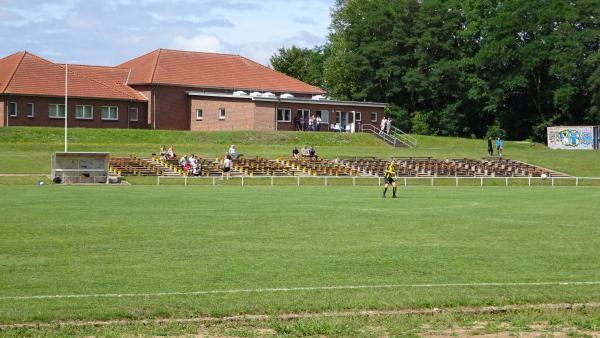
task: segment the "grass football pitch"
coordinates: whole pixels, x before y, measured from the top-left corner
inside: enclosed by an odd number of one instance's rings
[[[382,199],[380,187],[318,187],[44,186],[0,186],[0,323],[52,322],[62,320],[177,318],[230,315],[445,307],[576,302],[583,303],[600,301],[600,224],[597,212],[600,189],[583,187],[400,187],[398,199]]]

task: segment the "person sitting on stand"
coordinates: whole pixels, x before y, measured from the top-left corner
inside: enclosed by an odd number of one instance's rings
[[[302,157],[309,157],[310,155],[310,151],[309,149],[305,144],[302,149]]]
[[[160,159],[164,161],[166,160],[167,151],[165,147],[165,145],[162,145],[160,149]]]
[[[244,154],[239,154],[236,150],[234,145],[232,144],[227,152],[229,156],[230,154],[231,159],[229,160],[236,160],[238,157],[243,155]]]

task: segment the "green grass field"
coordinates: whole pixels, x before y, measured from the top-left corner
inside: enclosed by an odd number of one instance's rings
[[[596,211],[600,193],[599,188],[503,187],[401,187],[399,199],[382,199],[379,187],[232,187],[128,186],[114,187],[42,186],[0,186],[0,324],[73,320],[138,319],[339,311],[420,308],[577,302],[584,303],[600,301],[600,225]],[[341,324],[343,319],[292,322],[268,322],[277,334],[299,334],[361,335],[370,322]],[[5,329],[5,335],[84,335],[90,328],[66,330],[58,326],[40,331]],[[180,334],[183,326],[167,325],[150,332],[133,329],[106,333],[118,335],[134,332]],[[580,317],[590,330],[599,330],[600,314],[596,309]],[[562,282],[593,282],[589,284],[558,284]],[[390,322],[388,333],[400,329]],[[308,325],[304,332],[293,325]],[[66,295],[96,295],[79,298]],[[51,298],[27,298],[59,295]]]
[[[536,180],[530,188],[526,179],[511,179],[507,188],[503,179],[487,179],[482,189],[478,179],[464,179],[457,188],[453,179],[437,179],[431,188],[429,179],[414,179],[400,189],[401,199],[382,199],[376,179],[360,178],[352,188],[352,179],[330,179],[325,187],[323,178],[303,178],[301,187],[294,187],[295,178],[279,178],[272,187],[266,179],[246,179],[243,188],[239,177],[230,181],[192,180],[164,180],[156,187],[156,178],[128,177],[129,186],[53,186],[48,179],[51,153],[63,150],[62,128],[0,128],[0,336],[281,336],[391,336],[491,334],[546,336],[555,333],[575,337],[596,336],[600,330],[600,224],[598,220],[599,180],[580,180],[581,187],[551,187],[551,180]],[[413,149],[390,147],[370,135],[325,133],[188,132],[133,130],[70,129],[69,151],[109,151],[115,156],[149,156],[163,144],[174,145],[177,153],[194,153],[204,157],[220,156],[232,142],[246,156],[288,157],[293,146],[312,145],[325,158],[360,156],[431,156],[435,158],[480,158],[486,155],[485,140],[418,136],[419,146]],[[505,156],[581,177],[600,177],[600,151],[553,151],[538,143],[505,142]],[[585,303],[584,309],[527,309],[497,313],[470,313],[482,306]],[[401,311],[445,309],[436,315],[405,315]],[[240,315],[268,315],[260,319],[221,319]],[[196,319],[206,317],[205,322],[155,321],[162,319]],[[285,314],[315,314],[311,317],[289,319]],[[574,178],[554,182],[558,185],[574,185]],[[126,320],[118,323],[87,323],[98,320]],[[376,315],[358,315],[363,310],[380,312]],[[14,324],[42,325],[38,327],[15,327]],[[48,184],[34,186],[40,180]]]

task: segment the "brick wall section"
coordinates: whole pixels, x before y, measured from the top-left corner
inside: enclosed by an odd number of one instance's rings
[[[148,99],[146,111],[149,112],[146,114],[146,118],[145,122],[148,128],[152,129],[152,109],[153,101],[152,90],[150,86],[139,86],[135,89]]]
[[[170,86],[157,86],[152,88],[155,107],[156,129],[181,130],[190,130],[190,118],[189,120],[190,103],[189,98],[186,92],[190,88]]]
[[[68,98],[68,127],[75,127],[106,128],[146,128],[147,110],[147,102],[138,102],[111,100]],[[17,117],[9,117],[8,126],[41,126],[60,127],[64,126],[64,119],[60,118],[49,118],[49,104],[64,104],[64,97],[40,97],[18,96],[5,96],[5,102],[17,102]],[[76,105],[93,105],[93,119],[89,120],[76,119]],[[118,120],[114,121],[101,119],[101,106],[118,106]],[[130,107],[138,107],[138,121],[129,121],[129,116],[128,112]],[[27,103],[34,103],[34,117],[27,117]]]
[[[0,98],[0,127],[6,126],[5,109],[5,105],[4,98]]]
[[[314,114],[318,111],[329,111],[329,123],[321,123],[321,131],[327,131],[330,129],[330,125],[336,123],[336,118],[335,111],[346,112],[351,111],[362,112],[361,121],[357,121],[356,128],[357,132],[359,129],[361,124],[371,124],[379,128],[380,123],[384,115],[384,108],[376,107],[353,106],[341,105],[340,106],[320,104],[303,104],[294,103],[294,104],[282,102],[277,104],[277,108],[284,108],[291,109],[291,122],[277,122],[277,130],[284,131],[291,131],[295,130],[294,119],[296,117],[298,109],[306,109],[310,110],[310,115]],[[371,112],[377,113],[377,122],[371,122]]]
[[[255,103],[248,99],[223,98],[201,97],[191,98],[191,108],[189,116],[192,131],[210,131],[243,130],[254,130],[255,124]],[[196,119],[196,109],[203,109],[203,118],[201,121]],[[219,119],[219,108],[225,108],[225,119]],[[265,123],[259,123],[263,129],[259,130],[273,130],[271,129],[266,129]]]
[[[299,109],[309,109],[312,115],[317,111],[329,110],[329,123],[321,124],[321,131],[328,131],[331,123],[335,124],[335,112],[362,111],[361,121],[357,122],[356,130],[360,130],[360,124],[372,124],[378,127],[384,113],[384,108],[376,107],[336,106],[314,103],[292,103],[284,103],[253,101],[247,98],[228,98],[206,97],[198,96],[191,98],[190,124],[192,130],[212,131],[224,130],[289,131],[295,130],[294,119]],[[277,107],[291,109],[293,119],[289,122],[278,122],[275,129],[275,123]],[[219,108],[225,108],[227,117],[223,120],[219,119]],[[196,120],[196,109],[203,109],[203,117],[201,121]],[[377,122],[371,122],[371,112],[375,112],[377,116]]]
[[[255,118],[254,130],[259,131],[274,131],[276,122],[276,115],[275,104],[267,102],[261,102],[255,101],[255,113],[254,120]]]

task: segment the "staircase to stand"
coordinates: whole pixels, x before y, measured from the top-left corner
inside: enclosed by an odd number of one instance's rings
[[[401,130],[397,128],[392,126],[390,129],[390,133],[386,133],[386,131],[380,129],[373,125],[369,124],[365,124],[361,125],[361,132],[370,133],[379,138],[385,142],[395,147],[407,147],[412,148],[417,146],[417,140],[413,137],[407,134]]]

